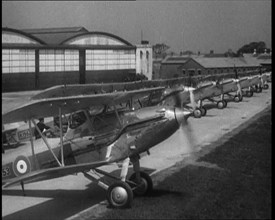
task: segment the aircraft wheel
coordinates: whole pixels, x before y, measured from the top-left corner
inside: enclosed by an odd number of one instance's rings
[[[133,199],[133,192],[128,184],[124,182],[120,181],[118,181],[109,186],[108,190],[107,191],[107,199],[111,207],[116,208],[126,208],[131,207]]]
[[[247,91],[247,95],[248,97],[252,97],[253,95],[253,91],[251,90],[252,91]]]
[[[223,109],[224,107],[224,102],[222,101],[218,101],[217,104],[217,108],[219,109]]]
[[[197,109],[194,110],[193,114],[195,118],[199,118],[203,115],[202,114],[201,110],[197,108]]]
[[[234,98],[234,100],[235,102],[239,102],[240,100],[239,96],[236,95]]]
[[[201,112],[202,115],[200,116],[205,116],[207,112],[207,109],[206,108],[202,106],[202,107],[200,108]]]
[[[258,93],[261,93],[262,91],[262,87],[258,87],[257,91],[258,89]]]
[[[241,95],[239,95],[239,101],[241,102],[243,100],[243,96]]]
[[[147,194],[153,190],[153,183],[151,177],[146,173],[141,171],[140,174],[141,180],[141,184],[138,185],[137,188],[134,189],[133,192],[136,196],[143,196]],[[129,180],[134,182],[137,183],[136,177],[136,173],[134,173],[130,176]]]
[[[223,108],[226,108],[227,106],[227,101],[225,100],[223,100],[223,104],[224,104]]]
[[[264,84],[263,89],[267,90],[269,87],[269,85],[268,84]]]

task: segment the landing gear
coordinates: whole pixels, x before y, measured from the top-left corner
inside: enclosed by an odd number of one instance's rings
[[[152,191],[153,187],[153,183],[151,177],[146,173],[142,171],[141,170],[139,174],[140,176],[140,184],[137,177],[138,174],[136,173],[134,173],[130,176],[129,181],[134,182],[136,185],[137,186],[133,188],[133,193],[137,196],[142,196],[146,195]]]
[[[227,101],[226,100],[222,100],[224,105],[223,108],[226,108],[227,106]]]
[[[194,117],[196,118],[200,118],[202,115],[202,113],[200,109],[198,108],[196,108],[193,113]]]
[[[234,98],[235,103],[236,102],[239,102],[240,100],[239,96],[237,94]]]
[[[261,93],[262,92],[262,88],[258,86],[257,88],[256,86],[256,93]]]
[[[126,208],[131,207],[133,199],[133,192],[129,185],[126,183],[122,181],[119,181],[112,184],[108,187],[107,194],[107,199],[111,207],[116,208]]]
[[[206,115],[207,111],[205,107],[204,108],[202,100],[199,100],[198,102],[198,106],[199,107],[195,108],[200,110],[200,114],[199,112],[196,112],[196,113],[199,117],[204,116]],[[196,117],[195,114],[194,116]]]
[[[205,116],[207,112],[207,109],[206,108],[202,106],[200,109],[201,111],[201,116]]]
[[[97,175],[88,174],[87,172],[83,172],[84,176],[89,179],[95,182],[102,188],[107,191],[106,195],[109,205],[114,208],[127,208],[131,207],[133,200],[134,194],[138,196],[142,196],[147,194],[153,190],[153,183],[151,177],[146,173],[140,170],[140,158],[138,154],[133,157],[129,158],[129,157],[123,160],[122,169],[121,168],[120,178],[112,175],[111,174],[100,169],[93,169],[93,174]],[[103,174],[101,175],[107,176],[115,180],[112,184],[108,185],[102,181],[98,174]],[[134,172],[127,181],[126,177],[128,172],[129,162],[131,161],[133,165]]]
[[[246,94],[248,97],[252,97],[253,96],[253,92],[254,91],[250,90],[246,92]]]
[[[243,96],[242,95],[238,95],[239,97],[239,101],[242,102],[243,98]]]
[[[224,102],[225,101],[218,101],[217,104],[217,108],[219,109],[223,109],[225,105]]]

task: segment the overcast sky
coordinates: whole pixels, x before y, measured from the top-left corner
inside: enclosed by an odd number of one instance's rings
[[[91,31],[101,31],[111,33],[117,35],[133,44],[140,44],[141,36],[141,32],[144,40],[149,40],[151,44],[161,43],[165,43],[170,46],[172,51],[176,52],[188,50],[205,53],[214,50],[215,52],[222,53],[230,49],[237,51],[240,47],[253,41],[264,41],[268,47],[271,47],[271,0],[184,0],[182,1],[138,1],[134,2],[104,1],[59,1],[61,2],[53,1],[2,1],[2,27],[8,27],[18,29],[35,28],[68,27],[82,26]]]

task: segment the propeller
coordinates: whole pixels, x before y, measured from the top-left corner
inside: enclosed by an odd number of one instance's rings
[[[195,89],[193,88],[189,88],[190,98],[190,102],[193,110],[195,110],[197,106],[195,99],[194,92]]]
[[[175,114],[177,121],[179,125],[179,138],[180,142],[184,148],[184,154],[188,154],[196,151],[196,138],[194,134],[193,127],[192,129],[191,123],[188,122],[188,119],[192,114],[194,112],[186,109],[175,108]]]

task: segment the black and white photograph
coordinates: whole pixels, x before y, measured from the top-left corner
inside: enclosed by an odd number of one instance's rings
[[[272,0],[146,0],[124,1],[25,1],[3,0],[2,5],[2,220],[79,220],[102,219],[272,219],[272,170],[271,165],[272,119],[272,15]]]

